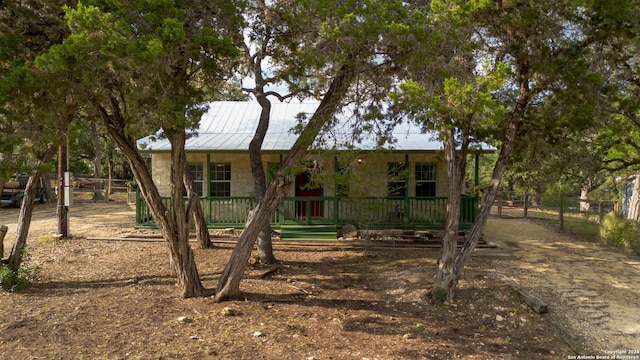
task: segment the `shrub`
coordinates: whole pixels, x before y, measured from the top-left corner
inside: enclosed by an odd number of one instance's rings
[[[0,265],[0,288],[2,291],[13,292],[20,291],[29,285],[36,277],[40,269],[36,267],[34,268],[30,267],[26,264],[30,257],[26,249],[22,249],[22,261],[17,272],[12,270],[6,265]]]
[[[600,237],[602,241],[608,245],[624,248],[625,249],[636,254],[640,255],[640,233],[634,221],[626,219],[621,216],[614,213],[608,213],[604,218],[600,230]]]
[[[0,285],[3,291],[14,292],[19,290],[23,288],[28,284],[28,279],[21,277],[19,273],[15,272],[5,265],[0,265]]]
[[[446,290],[440,287],[436,287],[431,290],[431,294],[432,302],[437,305],[444,303],[447,299],[448,298],[448,294]]]

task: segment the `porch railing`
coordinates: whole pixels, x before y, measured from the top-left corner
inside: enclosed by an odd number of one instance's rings
[[[333,225],[340,227],[348,223],[361,227],[407,229],[443,229],[445,225],[446,208],[448,201],[447,197],[366,198],[329,197],[317,196],[319,197],[287,197],[273,215],[271,222],[274,226],[291,225]],[[249,211],[255,206],[255,199],[251,197],[203,197],[202,203],[208,225],[212,227],[233,227],[240,228],[245,225]],[[460,226],[462,230],[470,227],[477,213],[478,198],[463,195],[461,203]],[[147,205],[141,197],[137,195],[136,204],[136,227],[156,227]],[[166,207],[170,209],[171,203],[169,198],[163,198]]]

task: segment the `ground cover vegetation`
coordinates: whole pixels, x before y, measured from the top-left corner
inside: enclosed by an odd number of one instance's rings
[[[164,239],[180,296],[187,298],[213,295],[216,301],[244,299],[240,286],[256,240],[266,231],[269,219],[293,183],[295,172],[317,135],[331,125],[334,114],[351,105],[357,126],[353,141],[370,133],[387,142],[388,131],[399,121],[412,121],[433,132],[443,144],[449,182],[447,225],[434,277],[433,300],[453,300],[466,265],[479,240],[504,176],[509,186],[544,191],[579,191],[584,198],[597,189],[620,187],[620,180],[637,171],[638,125],[638,24],[640,8],[636,1],[540,1],[533,3],[510,1],[360,1],[340,3],[320,1],[274,2],[88,1],[34,1],[2,1],[1,67],[0,112],[0,185],[20,171],[29,173],[15,244],[5,265],[17,275],[28,234],[36,186],[43,172],[51,169],[57,146],[82,133],[91,133],[94,163],[118,153],[125,159]],[[204,287],[189,236],[192,224],[200,225],[198,239],[202,248],[210,247],[209,233],[202,226],[202,211],[195,192],[187,190],[189,202],[183,203],[184,189],[193,188],[188,176],[184,144],[210,100],[241,91],[228,88],[247,73],[253,76],[257,87],[245,90],[259,100],[268,115],[269,99],[283,100],[290,97],[319,100],[318,110],[300,124],[298,140],[269,181],[255,168],[257,203],[213,290]],[[479,214],[461,250],[457,246],[459,201],[466,175],[467,153],[480,141],[498,148],[484,184],[475,184],[482,196]],[[171,140],[171,208],[163,203],[135,139],[153,133]],[[640,179],[628,215],[637,222],[640,206]],[[269,92],[267,85],[282,85],[287,92]],[[257,131],[254,145],[257,150],[262,135]],[[259,151],[253,151],[253,159],[259,163]],[[95,149],[109,149],[100,157]],[[107,168],[117,167],[115,162],[106,162]]]

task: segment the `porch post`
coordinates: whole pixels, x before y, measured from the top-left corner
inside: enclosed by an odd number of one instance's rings
[[[475,152],[475,164],[474,168],[475,172],[475,178],[474,176],[475,186],[478,187],[479,185],[479,152]]]
[[[410,221],[410,210],[409,201],[410,181],[409,183],[410,177],[410,172],[409,155],[407,152],[405,155],[405,169],[406,173],[405,184],[406,189],[405,190],[404,209],[404,213],[403,220],[404,224],[408,224]]]
[[[284,225],[285,221],[285,209],[286,197],[285,197],[278,207],[276,221],[277,225],[279,225],[282,232],[282,226]],[[277,167],[280,167],[283,162],[283,155],[281,152],[279,155],[279,166]],[[295,205],[294,208],[295,210]]]
[[[135,195],[136,213],[135,218],[136,216],[136,225],[138,226],[142,225],[142,219],[141,212],[142,212],[140,200],[140,193],[138,185],[136,185],[135,188]]]
[[[205,195],[206,202],[205,210],[206,222],[209,224],[213,223],[211,216],[211,209],[210,186],[210,174],[211,154],[207,152],[206,161],[206,176],[203,176],[203,195]]]
[[[339,213],[339,199],[340,195],[338,192],[338,181],[334,181],[334,195],[333,204],[334,224],[337,228],[338,226],[339,216],[338,211]],[[337,156],[334,156],[334,179],[336,179],[338,175],[338,160]]]

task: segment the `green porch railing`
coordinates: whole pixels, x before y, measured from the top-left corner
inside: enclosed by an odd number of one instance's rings
[[[443,229],[445,225],[446,207],[449,200],[445,197],[373,198],[319,197],[286,197],[273,216],[271,222],[276,227],[287,225],[332,225],[337,228],[349,223],[358,226],[365,226],[371,229]],[[255,206],[255,199],[251,197],[205,197],[201,199],[207,222],[209,227],[230,227],[241,228],[245,225],[249,212]],[[478,198],[463,195],[461,202],[460,229],[469,229],[477,213]],[[136,204],[136,227],[145,228],[156,228],[155,223],[145,202],[141,197],[137,195]],[[169,210],[172,204],[169,198],[163,198],[164,203]]]

